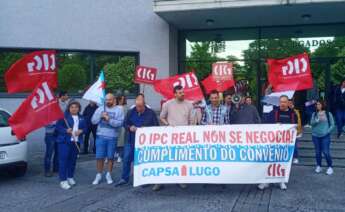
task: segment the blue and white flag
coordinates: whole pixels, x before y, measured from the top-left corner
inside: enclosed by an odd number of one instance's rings
[[[105,79],[103,70],[102,70],[97,81],[86,91],[82,98],[87,100],[95,102],[99,105],[103,105],[104,104],[105,94]]]

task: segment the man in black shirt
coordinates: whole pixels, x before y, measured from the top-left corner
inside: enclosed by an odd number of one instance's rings
[[[279,107],[273,110],[270,115],[270,123],[290,124],[297,124],[297,115],[294,110],[290,109],[289,106],[289,100],[288,96],[284,95],[282,95],[279,100]],[[270,186],[269,185],[268,183],[262,183],[258,185],[258,187],[261,191],[262,190]],[[282,190],[286,190],[287,188],[286,184],[283,182],[282,181],[279,185]]]

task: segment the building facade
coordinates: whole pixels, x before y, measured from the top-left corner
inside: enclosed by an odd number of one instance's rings
[[[8,0],[0,2],[0,52],[13,51],[29,51],[37,49],[55,49],[63,51],[122,54],[134,55],[137,64],[158,67],[158,79],[186,71],[187,51],[188,42],[210,41],[217,40],[231,41],[246,40],[257,40],[259,44],[262,39],[305,37],[332,37],[345,35],[345,1],[339,0],[256,0],[155,0],[108,0],[96,1],[92,0],[74,1],[61,0],[57,1],[51,0]],[[0,100],[0,106],[12,112],[24,98],[3,94]],[[160,108],[161,96],[153,91],[152,87],[145,85],[145,92],[148,103],[156,109]],[[257,87],[262,88],[264,71],[260,64],[267,58],[259,53],[258,57],[254,63],[258,63],[256,73]],[[329,81],[331,61],[326,60],[325,79]],[[257,99],[261,96],[261,89],[257,89]],[[95,74],[91,74],[90,81],[92,81]],[[89,70],[95,72],[100,70]]]

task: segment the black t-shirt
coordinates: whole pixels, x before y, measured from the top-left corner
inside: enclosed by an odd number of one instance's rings
[[[281,109],[277,109],[275,112],[274,116],[275,120],[275,123],[292,124],[296,124],[297,122],[297,116],[294,110],[288,109],[290,110],[284,111],[279,110]]]

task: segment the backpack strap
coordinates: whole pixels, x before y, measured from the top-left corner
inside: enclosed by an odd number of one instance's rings
[[[291,109],[290,118],[291,123],[295,123],[295,112],[296,111],[292,110]]]

